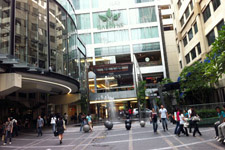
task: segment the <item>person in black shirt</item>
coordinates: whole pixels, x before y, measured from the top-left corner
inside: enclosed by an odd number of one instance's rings
[[[62,117],[59,117],[59,120],[57,122],[57,131],[59,135],[60,144],[62,144],[63,135],[64,131],[64,123]]]

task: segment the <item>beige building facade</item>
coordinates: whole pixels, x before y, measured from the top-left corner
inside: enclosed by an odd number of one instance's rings
[[[195,61],[202,61],[206,58],[206,54],[211,50],[212,44],[215,40],[218,35],[218,32],[224,24],[225,12],[224,14],[225,5],[225,1],[221,0],[172,0],[173,9],[174,13],[173,12],[174,25],[176,37],[176,42],[178,50],[179,62],[180,68],[180,73],[184,67],[192,65]]]

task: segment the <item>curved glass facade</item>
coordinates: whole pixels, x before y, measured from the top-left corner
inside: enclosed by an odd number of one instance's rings
[[[77,48],[77,35],[75,15],[73,6],[69,0],[13,0],[15,1],[7,0],[0,0],[0,23],[1,27],[0,32],[0,54],[12,55],[18,60],[20,65],[47,70],[57,73],[69,76],[75,78],[79,77],[79,71],[80,52]],[[11,40],[14,40],[13,45]]]

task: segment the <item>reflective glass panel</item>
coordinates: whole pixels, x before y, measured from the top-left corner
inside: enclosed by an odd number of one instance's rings
[[[155,38],[159,37],[158,31],[158,27],[156,26],[152,27],[150,27],[142,28],[132,29],[131,32],[132,36],[132,40],[145,39],[151,38]]]

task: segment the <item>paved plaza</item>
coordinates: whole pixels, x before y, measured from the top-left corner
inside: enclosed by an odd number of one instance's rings
[[[130,131],[127,131],[122,123],[118,123],[114,125],[113,130],[108,131],[104,126],[95,126],[92,133],[79,133],[79,127],[70,127],[66,130],[64,136],[63,143],[61,146],[57,137],[54,137],[50,130],[45,130],[43,136],[39,137],[34,133],[21,133],[19,137],[13,138],[12,145],[2,146],[1,142],[0,150],[165,150],[169,149],[182,150],[215,150],[213,149],[223,150],[225,149],[225,145],[214,140],[215,133],[213,128],[199,128],[202,133],[202,137],[197,135],[196,137],[191,136],[187,137],[182,134],[180,138],[173,134],[174,130],[174,125],[169,124],[169,131],[165,132],[162,129],[161,124],[159,124],[159,129],[157,134],[154,133],[152,127],[148,122],[145,127],[141,128],[138,122],[133,123]]]

